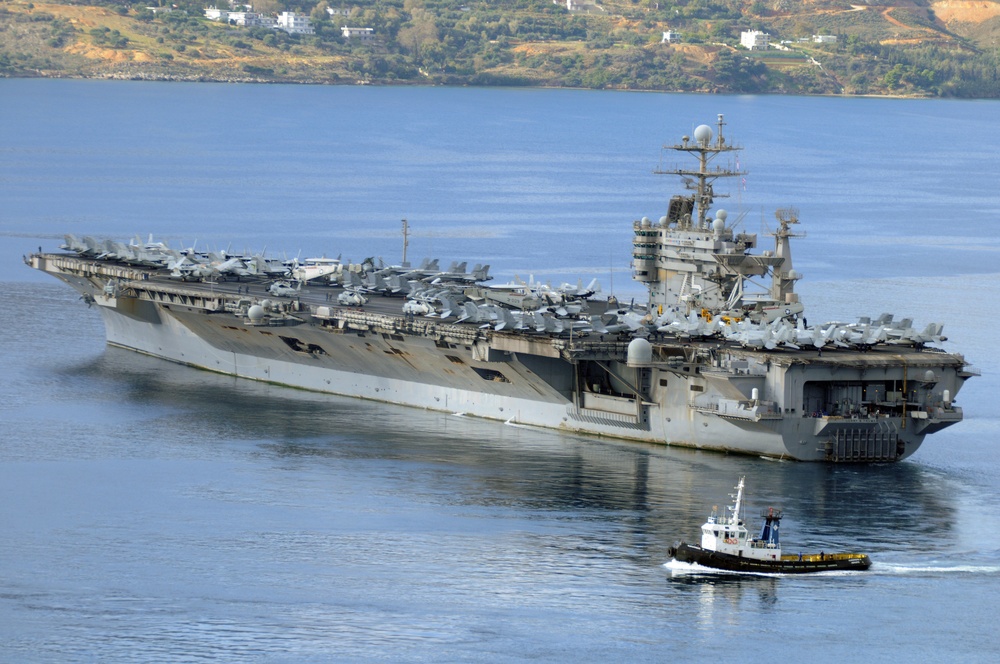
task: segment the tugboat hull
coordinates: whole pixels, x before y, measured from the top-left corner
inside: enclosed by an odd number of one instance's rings
[[[784,555],[776,560],[761,560],[712,551],[681,542],[668,550],[668,555],[681,562],[694,563],[706,567],[736,572],[791,573],[807,573],[840,570],[866,571],[872,563],[866,554],[850,553]]]

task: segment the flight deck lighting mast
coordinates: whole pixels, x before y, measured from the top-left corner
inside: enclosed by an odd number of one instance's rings
[[[408,224],[407,219],[403,218],[401,221],[402,225],[403,244],[402,259],[402,266],[407,267],[410,265],[407,261],[408,235]]]

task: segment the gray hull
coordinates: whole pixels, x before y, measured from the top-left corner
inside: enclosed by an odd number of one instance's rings
[[[653,339],[651,357],[630,362],[628,342],[612,337],[563,338],[460,324],[324,305],[319,296],[280,300],[268,317],[252,320],[246,306],[262,298],[221,291],[206,284],[182,285],[152,278],[152,271],[65,255],[42,254],[31,256],[31,265],[65,281],[95,305],[104,319],[109,344],[210,371],[305,389],[524,424],[640,441],[802,460],[837,461],[897,461],[915,452],[927,434],[961,420],[961,410],[951,402],[968,375],[961,355],[896,347],[868,352],[756,351],[719,343]]]

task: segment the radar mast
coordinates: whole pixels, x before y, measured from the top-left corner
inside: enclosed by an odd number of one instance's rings
[[[695,193],[690,199],[693,204],[697,228],[705,228],[709,210],[715,197],[726,198],[728,194],[714,192],[713,183],[717,178],[743,176],[748,174],[738,168],[720,167],[710,168],[712,162],[720,153],[739,152],[742,148],[735,145],[727,144],[723,134],[724,120],[723,114],[718,114],[715,139],[713,143],[712,129],[707,125],[699,125],[694,132],[694,141],[683,135],[681,145],[665,145],[663,149],[689,153],[697,157],[699,164],[698,170],[679,168],[653,171],[655,174],[676,175],[683,179],[685,187]],[[690,227],[693,220],[682,214],[677,220],[681,227]],[[672,212],[675,207],[674,198],[671,202]]]

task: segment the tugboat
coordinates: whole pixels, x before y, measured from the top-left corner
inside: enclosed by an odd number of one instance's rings
[[[715,508],[702,527],[701,547],[681,542],[667,550],[669,555],[677,561],[697,564],[706,567],[736,572],[793,573],[806,573],[837,570],[866,570],[872,565],[868,555],[857,553],[838,553],[782,554],[779,542],[779,526],[782,515],[781,511],[770,508],[762,516],[764,520],[759,537],[751,538],[746,528],[742,515],[745,478],[741,477],[736,487],[735,504],[729,508],[730,514],[720,519]]]

